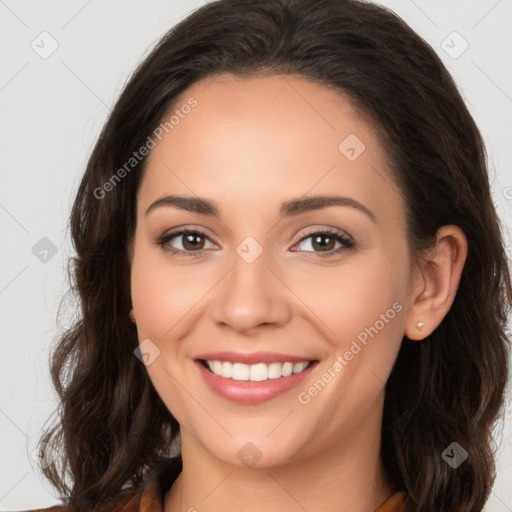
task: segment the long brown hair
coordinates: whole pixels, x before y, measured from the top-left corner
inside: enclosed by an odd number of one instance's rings
[[[153,388],[145,367],[133,353],[138,346],[137,332],[128,315],[131,305],[128,248],[134,234],[136,194],[146,159],[142,159],[115,182],[111,178],[154,133],[178,95],[199,79],[226,72],[245,78],[263,73],[297,74],[343,93],[376,127],[393,168],[393,177],[406,201],[409,243],[415,254],[432,245],[437,229],[446,224],[458,224],[468,239],[468,254],[455,301],[440,325],[424,342],[413,342],[405,337],[386,387],[382,434],[382,458],[385,469],[397,487],[406,490],[411,511],[473,512],[482,510],[496,477],[491,431],[500,414],[508,372],[507,318],[512,300],[510,273],[498,219],[491,196],[483,140],[451,77],[434,50],[394,13],[371,3],[354,0],[218,0],[197,9],[164,36],[130,78],[109,117],[90,156],[72,208],[70,226],[76,256],[69,262],[72,293],[79,303],[79,315],[51,349],[51,376],[60,399],[59,420],[43,433],[39,444],[42,457],[48,444],[58,456],[53,464],[42,468],[43,473],[79,512],[106,505],[123,489],[140,490],[148,470],[168,457],[180,427]],[[470,454],[455,471],[441,457],[443,450],[455,440]]]

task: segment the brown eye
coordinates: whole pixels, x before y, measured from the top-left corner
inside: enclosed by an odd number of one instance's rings
[[[318,249],[322,251],[324,250],[328,251],[329,250],[333,250],[336,242],[335,238],[329,235],[322,234],[312,237],[312,248]]]
[[[201,232],[193,230],[180,230],[182,231],[167,234],[162,236],[157,242],[163,249],[179,256],[197,256],[204,255],[207,251],[205,247],[206,242],[213,244],[208,236]],[[175,246],[175,240],[179,241],[178,247]]]
[[[300,251],[316,254],[321,257],[326,257],[335,255],[344,251],[355,247],[355,242],[350,237],[343,235],[341,232],[328,230],[326,231],[315,231],[302,238],[297,245]],[[337,242],[340,246],[336,247]],[[300,247],[302,244],[302,250]]]
[[[204,239],[202,243],[201,242],[202,235],[198,233],[189,233],[180,235],[183,241],[182,243],[183,247],[187,250],[199,250],[203,248],[204,244]]]

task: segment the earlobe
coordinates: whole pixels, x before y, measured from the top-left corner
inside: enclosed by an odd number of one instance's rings
[[[448,225],[442,227],[437,231],[435,248],[423,257],[424,262],[421,267],[418,277],[411,285],[410,299],[404,332],[405,336],[412,340],[421,340],[427,337],[437,328],[452,306],[459,284],[467,254],[467,240],[462,230],[457,225]]]
[[[135,323],[136,323],[135,315],[134,313],[134,309],[132,308],[129,313],[129,317],[132,322]]]

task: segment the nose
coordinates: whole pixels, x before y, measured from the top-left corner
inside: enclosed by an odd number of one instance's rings
[[[274,263],[266,250],[264,250],[254,261],[250,262],[235,252],[232,261],[232,267],[216,288],[215,306],[213,312],[213,320],[218,325],[227,326],[240,333],[248,333],[263,325],[277,327],[281,327],[287,323],[291,316],[292,305],[290,299],[294,296],[286,285],[286,280],[279,270],[279,266]]]

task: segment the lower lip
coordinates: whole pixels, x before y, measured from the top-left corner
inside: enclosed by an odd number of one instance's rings
[[[274,379],[268,379],[264,381],[237,381],[232,379],[221,377],[206,369],[200,361],[195,361],[203,378],[212,390],[222,397],[231,401],[246,404],[258,404],[272,399],[296,387],[303,381],[316,365],[317,361],[311,362],[307,368],[300,373]]]

